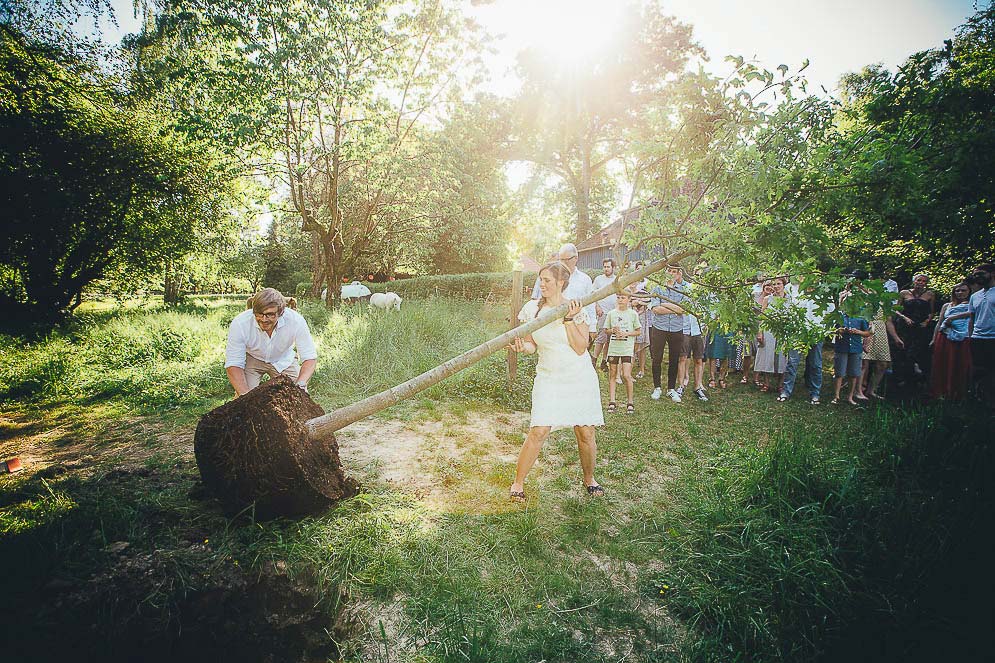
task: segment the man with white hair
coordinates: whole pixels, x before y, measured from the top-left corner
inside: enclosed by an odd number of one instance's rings
[[[559,260],[570,270],[570,278],[566,289],[563,294],[566,300],[578,300],[594,291],[592,278],[577,267],[579,259],[579,254],[575,245],[571,243],[561,245],[558,255]],[[589,320],[594,321],[598,319],[593,302],[584,308]]]
[[[299,313],[286,307],[286,300],[280,292],[272,288],[265,288],[251,298],[251,309],[244,311],[235,317],[230,325],[226,349],[225,370],[237,396],[241,396],[260,384],[262,376],[266,374],[272,378],[282,374],[289,377],[305,390],[316,367],[317,352],[306,321]],[[295,355],[295,345],[301,364]]]

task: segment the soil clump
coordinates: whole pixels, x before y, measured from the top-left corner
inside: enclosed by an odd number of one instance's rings
[[[324,440],[312,440],[307,433],[305,421],[324,414],[324,410],[286,376],[278,376],[240,397],[205,414],[198,424],[194,439],[194,449],[202,480],[208,491],[219,499],[227,513],[235,514],[254,505],[256,518],[291,517],[321,512],[335,501],[356,495],[359,485],[343,473],[334,435]]]

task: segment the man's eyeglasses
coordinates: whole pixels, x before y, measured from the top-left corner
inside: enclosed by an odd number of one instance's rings
[[[254,316],[258,319],[267,319],[271,320],[279,317],[279,313],[275,312],[265,312],[263,313],[254,313]]]

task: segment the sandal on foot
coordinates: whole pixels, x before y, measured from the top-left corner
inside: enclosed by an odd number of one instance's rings
[[[716,380],[712,379],[708,382],[709,389],[710,388],[712,389],[716,388]]]
[[[761,384],[763,385],[759,385],[759,389],[762,393],[766,393],[770,391],[770,387],[765,384]]]
[[[786,395],[782,394],[777,397],[777,402],[785,402],[789,399]]]
[[[835,405],[839,404],[839,399],[837,398],[833,398],[830,403],[833,405]]]
[[[510,500],[514,502],[526,502],[526,495],[524,491],[510,491],[509,496]]]
[[[740,384],[744,384],[745,385],[749,383],[749,381],[747,377],[745,376],[740,380]]]
[[[634,405],[633,403],[628,403],[626,406],[626,413],[629,414],[633,414],[635,410]]]
[[[599,497],[605,495],[605,491],[603,487],[599,485],[588,485],[586,487],[588,495],[592,497]]]
[[[616,402],[613,401],[608,404],[607,409],[608,412],[613,412],[616,410],[617,406]]]
[[[720,388],[724,389],[727,388],[727,384],[726,380],[722,379],[721,378],[718,382]]]

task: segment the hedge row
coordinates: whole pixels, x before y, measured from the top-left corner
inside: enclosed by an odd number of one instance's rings
[[[487,299],[489,295],[504,300],[508,298],[513,286],[513,272],[499,272],[495,273],[476,273],[417,277],[390,282],[367,284],[373,292],[393,291],[403,298],[418,298],[440,297],[473,301],[482,301]],[[523,272],[523,290],[530,292],[536,277],[536,272]]]

